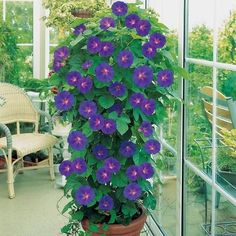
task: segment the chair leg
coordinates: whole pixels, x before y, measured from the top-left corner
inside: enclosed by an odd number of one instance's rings
[[[9,198],[12,199],[15,197],[14,184],[14,177],[13,168],[12,161],[11,152],[9,152],[8,155],[7,170],[7,178],[8,190]]]
[[[24,161],[23,157],[20,161],[20,164],[21,168],[24,168]],[[21,170],[20,169],[19,174],[24,174],[24,172],[25,171]]]
[[[55,180],[54,168],[53,157],[53,151],[51,147],[48,151],[49,157],[49,166],[50,172],[51,180]]]

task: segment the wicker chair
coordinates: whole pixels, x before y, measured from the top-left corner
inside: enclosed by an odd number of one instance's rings
[[[45,116],[48,120],[50,132],[52,128],[52,121],[50,116],[45,112],[36,110],[33,104],[25,92],[19,88],[13,85],[6,83],[0,83],[0,131],[4,132],[4,137],[0,138],[0,149],[3,153],[6,161],[7,180],[8,188],[9,198],[15,198],[14,181],[16,174],[20,171],[28,169],[37,168],[49,167],[51,179],[53,180],[55,179],[53,163],[53,154],[52,149],[58,140],[50,134],[42,134],[38,133],[38,127],[40,115]],[[23,157],[29,154],[34,153],[41,150],[48,150],[48,157],[47,162],[43,165],[35,167],[24,167]],[[32,123],[34,126],[34,131],[31,133],[21,133],[20,126],[21,123]],[[16,123],[16,134],[12,135],[7,125],[12,123]],[[16,152],[17,157],[14,161],[12,158],[12,152],[14,149]]]

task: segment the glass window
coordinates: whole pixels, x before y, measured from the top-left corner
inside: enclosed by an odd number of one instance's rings
[[[214,0],[207,0],[209,1],[201,0],[196,1],[194,0],[189,0],[188,19],[188,57],[208,60],[212,60],[213,56],[213,36],[214,18],[213,20],[214,14]]]
[[[205,236],[204,229],[204,225],[207,225],[211,223],[211,186],[209,185],[197,175],[189,169],[187,169],[186,174],[185,184],[186,188],[186,201],[184,205],[186,214],[185,217],[186,222],[185,223],[185,235],[198,236]]]
[[[33,41],[33,2],[27,1],[7,1],[6,4],[6,22],[13,28],[15,32],[18,37],[18,43],[32,43]]]
[[[236,64],[236,1],[234,0],[227,0],[223,1],[217,0],[217,11],[219,36],[218,39],[218,60],[221,62],[232,64]]]

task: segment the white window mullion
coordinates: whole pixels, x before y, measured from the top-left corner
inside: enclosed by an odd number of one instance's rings
[[[6,0],[3,0],[2,5],[3,3],[3,21],[6,21]]]

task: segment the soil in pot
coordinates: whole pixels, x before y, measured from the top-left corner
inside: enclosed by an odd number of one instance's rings
[[[141,230],[142,230],[147,218],[147,215],[143,212],[138,218],[134,220],[128,225],[117,224],[109,225],[109,227],[107,231],[103,231],[101,228],[102,228],[102,226],[98,227],[100,228],[99,232],[93,233],[92,236],[100,236],[105,234],[107,236],[140,236]],[[89,220],[86,219],[81,222],[82,226],[85,231],[88,230],[89,224]]]

